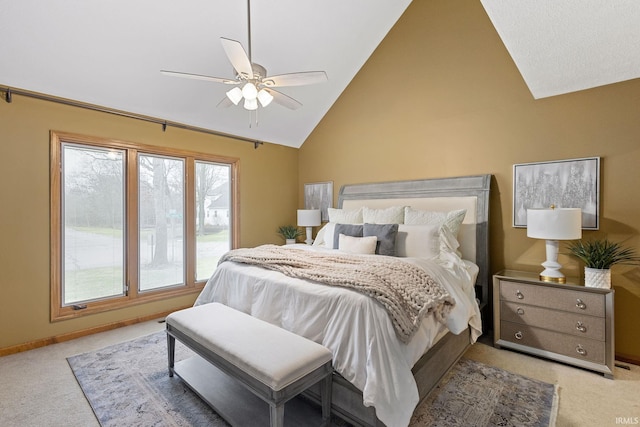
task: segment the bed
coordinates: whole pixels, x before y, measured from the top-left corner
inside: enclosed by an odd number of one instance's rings
[[[488,228],[490,175],[346,185],[341,188],[335,215],[345,215],[364,209],[370,216],[379,214],[384,224],[388,212],[401,208],[406,215],[423,213],[464,211],[454,239],[438,237],[438,257],[415,257],[414,243],[407,243],[416,230],[428,230],[428,226],[421,227],[419,222],[401,226],[407,240],[401,250],[399,242],[396,249],[406,255],[403,261],[423,268],[437,282],[441,284],[455,301],[446,317],[439,320],[436,315],[424,315],[408,336],[399,336],[397,325],[380,302],[350,289],[339,286],[328,286],[297,277],[290,277],[279,271],[234,261],[221,263],[197,299],[195,305],[219,302],[272,323],[324,345],[333,351],[335,371],[332,408],[336,415],[355,425],[407,426],[414,409],[429,393],[482,332],[481,312],[487,313],[489,297]],[[332,221],[319,232],[314,246],[292,245],[290,251],[327,252],[333,257],[336,251],[330,242],[338,227]],[[363,239],[340,236],[347,249],[347,242],[360,245]],[[312,389],[306,393],[309,398],[317,400],[320,394]],[[384,255],[362,255],[378,259],[391,258]]]

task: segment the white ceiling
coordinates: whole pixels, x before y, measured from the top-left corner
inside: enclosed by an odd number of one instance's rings
[[[640,0],[480,0],[533,95],[536,99],[568,93],[623,81],[640,77]]]
[[[282,92],[300,101],[304,106],[296,111],[274,104],[259,110],[259,124],[250,126],[249,113],[240,107],[215,108],[229,87],[221,84],[160,75],[161,69],[232,78],[234,74],[220,43],[220,37],[238,40],[248,49],[246,2],[241,0],[0,0],[0,86],[51,95],[251,139],[299,148],[408,6],[411,0],[302,0],[252,1],[251,6],[252,60],[266,67],[269,75],[303,71],[325,70],[330,81],[318,85],[280,88]],[[640,1],[634,0],[480,0],[535,98],[541,98],[640,77]]]

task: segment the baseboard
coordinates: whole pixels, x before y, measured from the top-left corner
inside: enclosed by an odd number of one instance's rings
[[[640,366],[640,358],[637,357],[639,356],[634,356],[618,353],[616,353],[615,356],[616,361],[618,361],[631,364],[638,365]]]
[[[184,306],[167,311],[130,319],[120,321],[87,329],[72,332],[51,337],[41,339],[0,349],[0,357],[34,349],[57,343],[63,342],[82,337],[131,325],[165,317],[170,313],[191,306]]]

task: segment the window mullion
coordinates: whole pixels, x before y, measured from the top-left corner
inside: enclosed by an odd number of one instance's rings
[[[185,180],[185,212],[186,228],[185,233],[186,269],[186,283],[187,287],[194,287],[196,280],[196,232],[195,209],[195,157],[186,157]]]
[[[138,151],[130,148],[127,152],[127,198],[126,215],[127,219],[126,242],[126,278],[128,291],[127,295],[129,299],[134,299],[138,297],[139,281],[139,261],[138,228],[139,217],[138,194]]]

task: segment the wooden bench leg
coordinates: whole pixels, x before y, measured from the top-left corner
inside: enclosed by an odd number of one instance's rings
[[[331,415],[332,393],[332,379],[333,375],[331,373],[321,381],[320,388],[321,398],[322,412],[322,416],[323,420],[328,420]]]
[[[173,377],[174,373],[175,353],[175,337],[167,333],[167,339],[168,359],[168,363],[169,377]]]
[[[284,427],[284,403],[277,405],[274,403],[269,403],[269,416],[271,419],[271,427]]]

